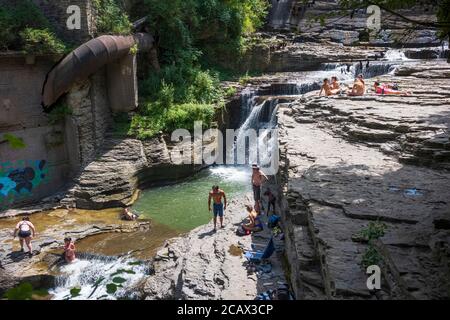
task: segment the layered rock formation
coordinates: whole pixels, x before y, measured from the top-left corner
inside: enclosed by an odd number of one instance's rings
[[[381,81],[398,82],[402,90],[413,90],[412,96],[376,96],[372,93],[365,96],[352,98],[344,97],[318,98],[314,92],[280,110],[282,170],[280,177],[284,183],[285,201],[286,250],[291,266],[291,277],[298,299],[330,298],[335,299],[401,299],[449,299],[450,219],[448,157],[449,99],[448,90],[449,68],[447,64],[424,63],[408,65],[397,70],[395,75],[382,76]],[[382,273],[382,285],[379,291],[370,291],[366,285],[368,276],[361,263],[368,251],[374,249],[370,254],[377,256]],[[357,235],[375,220],[386,225],[385,234],[369,247],[367,242],[360,239]]]

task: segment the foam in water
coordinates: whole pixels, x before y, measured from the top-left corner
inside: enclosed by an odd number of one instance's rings
[[[103,299],[114,300],[120,298],[133,298],[133,295],[128,292],[126,288],[131,288],[139,282],[144,276],[148,275],[148,267],[142,264],[136,264],[125,258],[94,258],[90,259],[79,259],[72,263],[61,267],[60,272],[63,274],[57,277],[57,286],[48,293],[53,294],[53,299],[58,300],[72,299],[75,300],[94,300]],[[108,293],[107,285],[116,284],[118,287],[116,293]],[[81,288],[78,296],[72,297],[70,290],[74,288]],[[96,288],[98,281],[99,285]]]
[[[384,57],[385,60],[392,61],[405,61],[409,60],[406,56],[403,50],[399,49],[391,49],[387,51]]]

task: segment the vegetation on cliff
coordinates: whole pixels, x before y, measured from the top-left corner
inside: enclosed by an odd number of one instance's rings
[[[49,22],[36,5],[30,0],[17,0],[13,1],[5,0],[0,0],[0,50],[6,50],[23,51],[27,53],[50,54],[63,54],[66,50],[66,45],[55,34]]]
[[[139,113],[133,117],[128,133],[141,138],[147,138],[155,135],[160,131],[169,132],[177,128],[193,129],[194,121],[203,121],[205,126],[209,126],[214,118],[216,109],[222,107],[227,93],[220,88],[221,69],[217,64],[218,57],[230,59],[239,59],[245,49],[245,37],[258,29],[264,22],[268,7],[268,0],[176,0],[170,1],[148,0],[138,0],[131,13],[134,19],[148,16],[146,30],[154,35],[158,50],[158,59],[161,65],[161,70],[150,69],[140,80],[140,106]]]

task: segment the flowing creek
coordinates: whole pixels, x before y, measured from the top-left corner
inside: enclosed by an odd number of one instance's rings
[[[176,184],[144,190],[133,207],[142,217],[152,220],[151,230],[128,233],[108,233],[92,236],[77,242],[77,251],[93,254],[91,255],[81,255],[76,263],[59,267],[56,287],[50,291],[54,299],[72,298],[77,299],[112,299],[124,297],[133,298],[129,290],[144,277],[149,275],[149,268],[143,261],[152,258],[156,251],[167,240],[192,230],[199,226],[206,224],[212,219],[207,207],[208,193],[212,185],[217,184],[225,191],[230,199],[238,197],[251,191],[250,180],[250,170],[244,167],[232,166],[216,166],[204,170],[189,179]],[[278,77],[285,77],[285,74],[271,76],[275,81],[266,81],[266,88],[249,86],[241,93],[241,123],[236,144],[245,144],[245,138],[240,135],[246,129],[274,129],[277,125],[276,110],[282,96],[300,95],[320,88],[323,79],[335,75],[339,77],[341,83],[350,83],[356,74],[363,73],[367,79],[391,72],[395,68],[392,64],[379,62],[368,65],[356,64],[325,64],[322,70],[289,74],[289,80],[281,82]],[[277,142],[273,138],[270,144],[274,148]],[[258,160],[254,158],[249,158],[248,164]],[[82,290],[70,292],[74,287]],[[274,150],[269,149],[271,156]]]

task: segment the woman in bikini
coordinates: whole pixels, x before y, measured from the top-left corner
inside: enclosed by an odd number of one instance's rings
[[[35,227],[30,221],[29,217],[24,217],[16,226],[15,230],[14,231],[14,240],[17,235],[18,235],[20,243],[21,248],[21,252],[24,252],[24,241],[29,251],[29,254],[31,257],[32,253],[32,246],[31,239],[36,236],[35,235]]]
[[[407,91],[402,91],[393,89],[392,86],[392,85],[387,84],[376,81],[374,84],[374,89],[376,94],[385,95],[411,95],[411,92]]]

